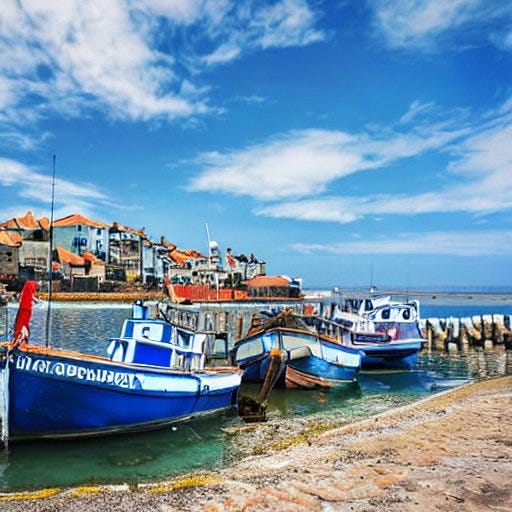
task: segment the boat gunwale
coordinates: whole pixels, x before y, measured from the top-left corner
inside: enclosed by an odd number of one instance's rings
[[[18,345],[10,353],[15,350],[27,354],[34,354],[49,358],[54,357],[62,359],[102,364],[115,367],[138,371],[142,371],[167,375],[188,376],[196,374],[203,375],[210,375],[236,373],[242,372],[238,367],[234,366],[233,367],[227,366],[210,367],[200,370],[185,370],[177,368],[169,368],[139,363],[130,363],[119,361],[113,361],[107,357],[75,351],[50,347],[45,347],[32,344]],[[1,342],[0,346],[9,349],[10,343],[8,342]]]

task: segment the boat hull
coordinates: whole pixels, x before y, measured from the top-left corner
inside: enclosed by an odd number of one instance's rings
[[[117,364],[96,359],[61,357],[55,355],[29,354],[15,349],[9,367],[9,439],[84,437],[114,433],[155,429],[194,415],[217,411],[235,405],[241,376],[233,372],[183,372],[156,370],[141,366]]]
[[[324,360],[314,356],[294,360],[287,363],[285,371],[285,386],[288,388],[302,388],[311,389],[320,387],[327,388],[348,384],[355,382],[359,368],[342,366],[334,363],[329,363]]]
[[[293,351],[284,362],[285,366],[285,370],[276,383],[277,386],[284,387],[302,388],[329,387],[355,382],[360,366],[348,366],[328,361],[322,358],[310,354],[305,357],[299,357],[293,358]],[[244,371],[242,379],[245,382],[263,382],[270,362],[270,353],[265,354],[239,362],[240,368]]]
[[[408,364],[412,363],[423,347],[423,342],[419,341],[420,342],[412,342],[393,345],[394,344],[389,344],[378,346],[360,346],[356,347],[364,353],[362,360],[363,367],[386,364],[396,365],[397,364]]]

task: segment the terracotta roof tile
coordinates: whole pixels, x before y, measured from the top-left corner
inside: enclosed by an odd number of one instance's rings
[[[59,263],[69,264],[75,266],[84,266],[85,262],[83,258],[67,250],[60,246],[57,246],[55,249],[57,253]]]
[[[22,245],[22,238],[20,234],[15,232],[9,232],[4,230],[0,230],[0,245],[4,245],[10,247],[18,247]]]
[[[108,224],[98,221],[93,220],[84,216],[80,214],[73,214],[54,221],[54,227],[66,227],[78,225],[84,225],[95,228],[107,228]]]
[[[139,236],[142,238],[146,238],[146,234],[144,228],[137,230],[128,226],[123,225],[118,223],[119,222],[113,222],[111,226],[111,229],[116,230],[120,232],[128,232]]]
[[[0,228],[4,228],[14,230],[26,230],[24,231],[40,229],[41,228],[47,230],[49,229],[49,221],[47,217],[43,217],[37,221],[31,211],[28,211],[24,216],[18,217],[13,218],[5,222],[0,224]]]

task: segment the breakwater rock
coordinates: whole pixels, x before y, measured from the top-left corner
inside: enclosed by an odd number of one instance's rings
[[[434,317],[423,319],[421,323],[423,335],[428,341],[427,345],[430,350],[457,351],[477,347],[488,349],[501,345],[507,349],[512,349],[512,332],[510,315],[498,314],[487,314],[485,315],[476,315],[469,317],[454,317],[440,318]]]

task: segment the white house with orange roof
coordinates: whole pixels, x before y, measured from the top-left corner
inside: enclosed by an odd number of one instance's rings
[[[55,220],[53,226],[53,246],[59,246],[78,255],[82,255],[87,252],[91,253],[97,258],[103,261],[107,259],[109,243],[109,225],[103,222],[93,220],[80,214],[75,214]]]

